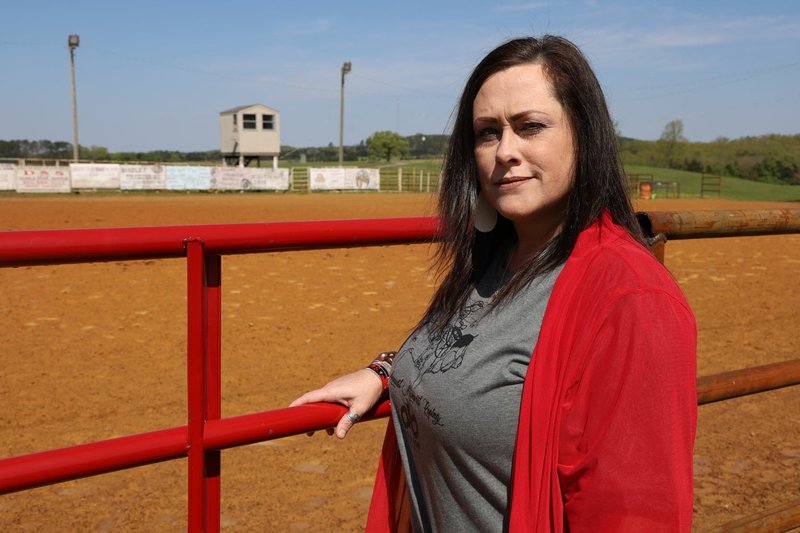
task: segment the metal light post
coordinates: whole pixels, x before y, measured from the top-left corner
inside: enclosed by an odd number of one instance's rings
[[[339,166],[343,166],[343,142],[344,120],[344,87],[345,75],[351,71],[351,62],[348,61],[343,64],[341,71],[341,82],[340,105],[340,113],[339,158]]]
[[[74,61],[74,51],[79,45],[79,35],[73,34],[68,36],[68,44],[70,52],[70,65],[71,79],[72,101],[73,123],[73,159],[76,163],[79,159],[79,152],[78,129],[76,95],[75,74]]]

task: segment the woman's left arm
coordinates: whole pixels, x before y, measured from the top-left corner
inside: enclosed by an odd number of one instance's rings
[[[560,433],[558,474],[564,500],[564,516],[570,531],[638,531],[690,532],[693,498],[692,458],[697,416],[696,391],[696,325],[691,311],[681,295],[658,289],[633,290],[614,299],[581,344],[586,354],[567,395]]]

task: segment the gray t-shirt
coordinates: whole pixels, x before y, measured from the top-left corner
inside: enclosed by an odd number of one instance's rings
[[[551,291],[561,267],[536,279],[510,300],[491,310],[490,299],[509,276],[497,258],[490,266],[463,309],[442,334],[433,334],[425,324],[408,338],[396,356],[392,367],[390,393],[394,421],[404,467],[411,491],[415,532],[504,531],[506,527],[513,454],[523,383]]]

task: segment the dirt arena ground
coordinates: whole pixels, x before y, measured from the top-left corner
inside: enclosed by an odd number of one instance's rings
[[[186,384],[185,263],[178,259],[0,269],[0,362],[0,458],[185,424]],[[399,345],[424,308],[434,286],[427,270],[430,249],[426,244],[376,248],[232,256],[223,258],[223,417],[283,407],[304,391],[365,364],[373,354]],[[800,357],[798,278],[800,271],[800,235],[670,242],[666,248],[666,264],[679,281],[697,315],[699,327],[698,373],[702,375]],[[344,442],[323,435],[301,436],[223,451],[222,522],[224,531],[363,531],[385,420],[359,425]],[[702,530],[797,499],[800,492],[800,387],[701,407],[696,450],[695,530]],[[431,198],[426,195],[241,195],[83,195],[59,196],[0,196],[0,230],[49,229],[411,216],[430,214]],[[181,460],[0,496],[0,531],[183,531],[186,527],[186,462]],[[701,200],[640,202],[640,210],[773,208],[798,206]]]

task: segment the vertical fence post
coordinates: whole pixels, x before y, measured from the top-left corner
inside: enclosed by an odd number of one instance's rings
[[[205,388],[206,392],[205,401],[206,421],[221,419],[221,256],[217,255],[205,256],[206,282],[205,288],[207,296],[206,321],[207,325],[206,338],[206,360],[205,371],[206,379]],[[220,517],[221,453],[218,449],[204,452],[205,480],[207,490],[206,495],[206,516],[207,532],[220,532]]]
[[[220,255],[205,256],[202,240],[190,239],[186,241],[187,259],[187,299],[188,303],[187,320],[187,369],[189,446],[188,461],[188,532],[218,532],[220,528],[220,451],[206,452],[203,446],[203,432],[205,422],[210,419],[218,419],[221,415],[220,341],[221,335],[221,267]]]

